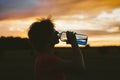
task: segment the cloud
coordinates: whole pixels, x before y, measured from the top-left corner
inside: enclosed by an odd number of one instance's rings
[[[118,0],[100,0],[102,1],[96,0],[1,0],[0,3],[0,8],[1,12],[0,15],[0,19],[15,18],[21,18],[33,16],[46,16],[50,14],[54,16],[67,15],[72,14],[87,13],[92,12],[92,14],[95,13],[93,14],[97,13],[102,10],[110,10],[114,8],[120,7],[120,1]]]
[[[119,19],[120,15],[120,8],[118,8],[113,10],[111,11],[113,12],[109,12],[109,13],[105,11],[103,11],[98,15],[96,19],[100,21],[104,21],[113,20],[114,19],[116,21],[120,21],[120,17]]]
[[[48,0],[1,0],[0,3],[0,8],[1,12],[0,15],[0,19],[14,18],[18,18],[23,17],[23,18],[25,17],[34,16],[47,15],[51,13],[55,14],[53,13],[58,14],[60,10],[60,12],[65,8],[66,10],[66,7],[62,5],[69,4],[72,2],[76,2],[73,0],[67,0],[63,1],[59,0],[61,1],[51,0],[52,1]]]
[[[115,8],[117,9],[114,9],[110,12],[107,11],[103,11],[97,15],[92,16],[85,14],[81,14],[77,15],[79,14],[64,16],[60,16],[56,23],[57,25],[56,29],[59,30],[60,30],[60,32],[65,30],[66,32],[66,30],[75,31],[75,32],[85,34],[89,36],[89,37],[93,37],[93,36],[101,38],[101,37],[105,36],[105,37],[109,36],[113,37],[117,36],[115,35],[120,35],[120,8]],[[116,37],[117,38],[119,36]]]
[[[1,6],[0,10],[1,8],[0,19],[3,19],[6,18],[4,19],[9,18],[20,17],[18,16],[22,17],[26,17],[24,16],[25,14],[24,13],[28,14],[29,11],[36,5],[37,1],[31,0],[1,0],[0,3],[0,8]]]
[[[21,20],[17,19],[19,20],[6,20],[0,21],[0,36],[19,36],[24,37],[22,36],[26,37],[27,36],[27,32],[28,28],[30,25],[34,20],[28,19],[19,19]]]
[[[106,33],[115,32],[120,32],[120,8],[113,9],[110,11],[106,11],[105,8],[106,10],[105,6],[111,8],[111,6],[115,5],[118,7],[119,7],[118,5],[120,2],[120,1],[115,0],[114,3],[110,1],[106,0],[101,0],[99,3],[98,0],[62,0],[57,1],[55,0],[24,0],[26,1],[22,0],[17,1],[15,0],[1,0],[0,2],[1,10],[2,10],[0,14],[0,19],[17,18],[24,18],[28,17],[33,16],[50,15],[49,14],[57,16],[56,24],[58,25],[57,29],[68,30],[66,29],[73,30],[86,30],[97,31],[95,30],[100,31],[102,35],[102,32],[106,34]],[[103,9],[101,13],[100,11],[99,14],[91,14],[91,15],[87,13],[81,12],[82,10],[91,11],[93,10],[97,12],[96,8],[97,9],[101,9],[99,8]],[[11,22],[8,26],[10,26],[12,27],[8,27],[13,31],[14,30],[21,31],[24,29],[22,28],[16,28],[11,26]],[[3,26],[6,25],[5,23]],[[3,28],[2,30],[4,31]],[[14,25],[16,25],[15,23]],[[118,2],[115,2],[116,1]],[[86,6],[87,5],[89,6]]]
[[[120,32],[120,8],[116,9],[115,9],[110,13],[109,11],[109,13],[105,11],[100,13],[95,19],[97,21],[102,23],[99,25],[103,26],[103,30],[105,30],[109,32],[113,32],[112,31],[116,32]]]

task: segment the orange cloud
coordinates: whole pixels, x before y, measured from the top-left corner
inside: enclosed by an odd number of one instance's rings
[[[1,10],[0,19],[5,19],[12,18],[10,19],[17,18],[22,18],[34,16],[48,16],[50,14],[54,16],[58,16],[74,14],[84,13],[88,13],[91,12],[92,14],[97,13],[100,11],[105,10],[110,11],[115,8],[119,8],[120,6],[120,0],[22,0],[18,1],[12,0],[14,1],[5,0],[1,0],[0,2],[1,6],[0,8]]]

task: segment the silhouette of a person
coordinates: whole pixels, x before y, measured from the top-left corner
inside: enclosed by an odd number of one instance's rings
[[[54,45],[58,43],[59,43],[59,37],[57,35],[58,33],[59,32],[54,29],[54,25],[51,19],[42,19],[42,20],[34,22],[35,23],[32,23],[28,32],[28,36],[31,44],[35,51],[38,53],[35,59],[34,70],[35,76],[35,80],[67,80],[67,76],[66,72],[68,72],[79,73],[81,70],[82,65],[81,56],[79,50],[79,48],[76,41],[75,34],[72,32],[67,31],[67,35],[68,41],[67,39],[67,44],[71,44],[72,48],[74,52],[74,53],[71,60],[69,61],[64,60],[53,54],[54,49]]]

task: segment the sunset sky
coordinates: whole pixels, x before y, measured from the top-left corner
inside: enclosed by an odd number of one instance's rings
[[[37,18],[47,18],[48,16],[52,16],[53,19],[57,30],[61,32],[62,31],[70,30],[71,31],[75,31],[75,32],[84,34],[88,35],[89,39],[88,40],[88,44],[91,46],[120,46],[120,0],[0,0],[0,36],[14,36],[27,37],[27,31],[29,27],[32,22],[36,21]],[[59,44],[62,45],[62,44],[63,43]]]

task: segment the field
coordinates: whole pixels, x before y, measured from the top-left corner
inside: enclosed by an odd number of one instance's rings
[[[81,49],[83,53],[86,67],[86,71],[84,76],[84,80],[120,80],[120,47],[88,47],[84,48],[81,48]],[[33,50],[27,49],[22,49],[24,50],[19,49],[17,50],[10,50],[0,51],[0,80],[34,80],[34,73],[33,75],[34,62],[35,54],[31,51]],[[69,59],[71,58],[71,54],[73,54],[71,48],[56,48],[55,50],[55,54],[60,57],[64,59]],[[70,80],[76,80],[74,79],[70,78],[72,79]],[[74,74],[73,72],[72,74]],[[70,75],[69,77],[71,77]]]

